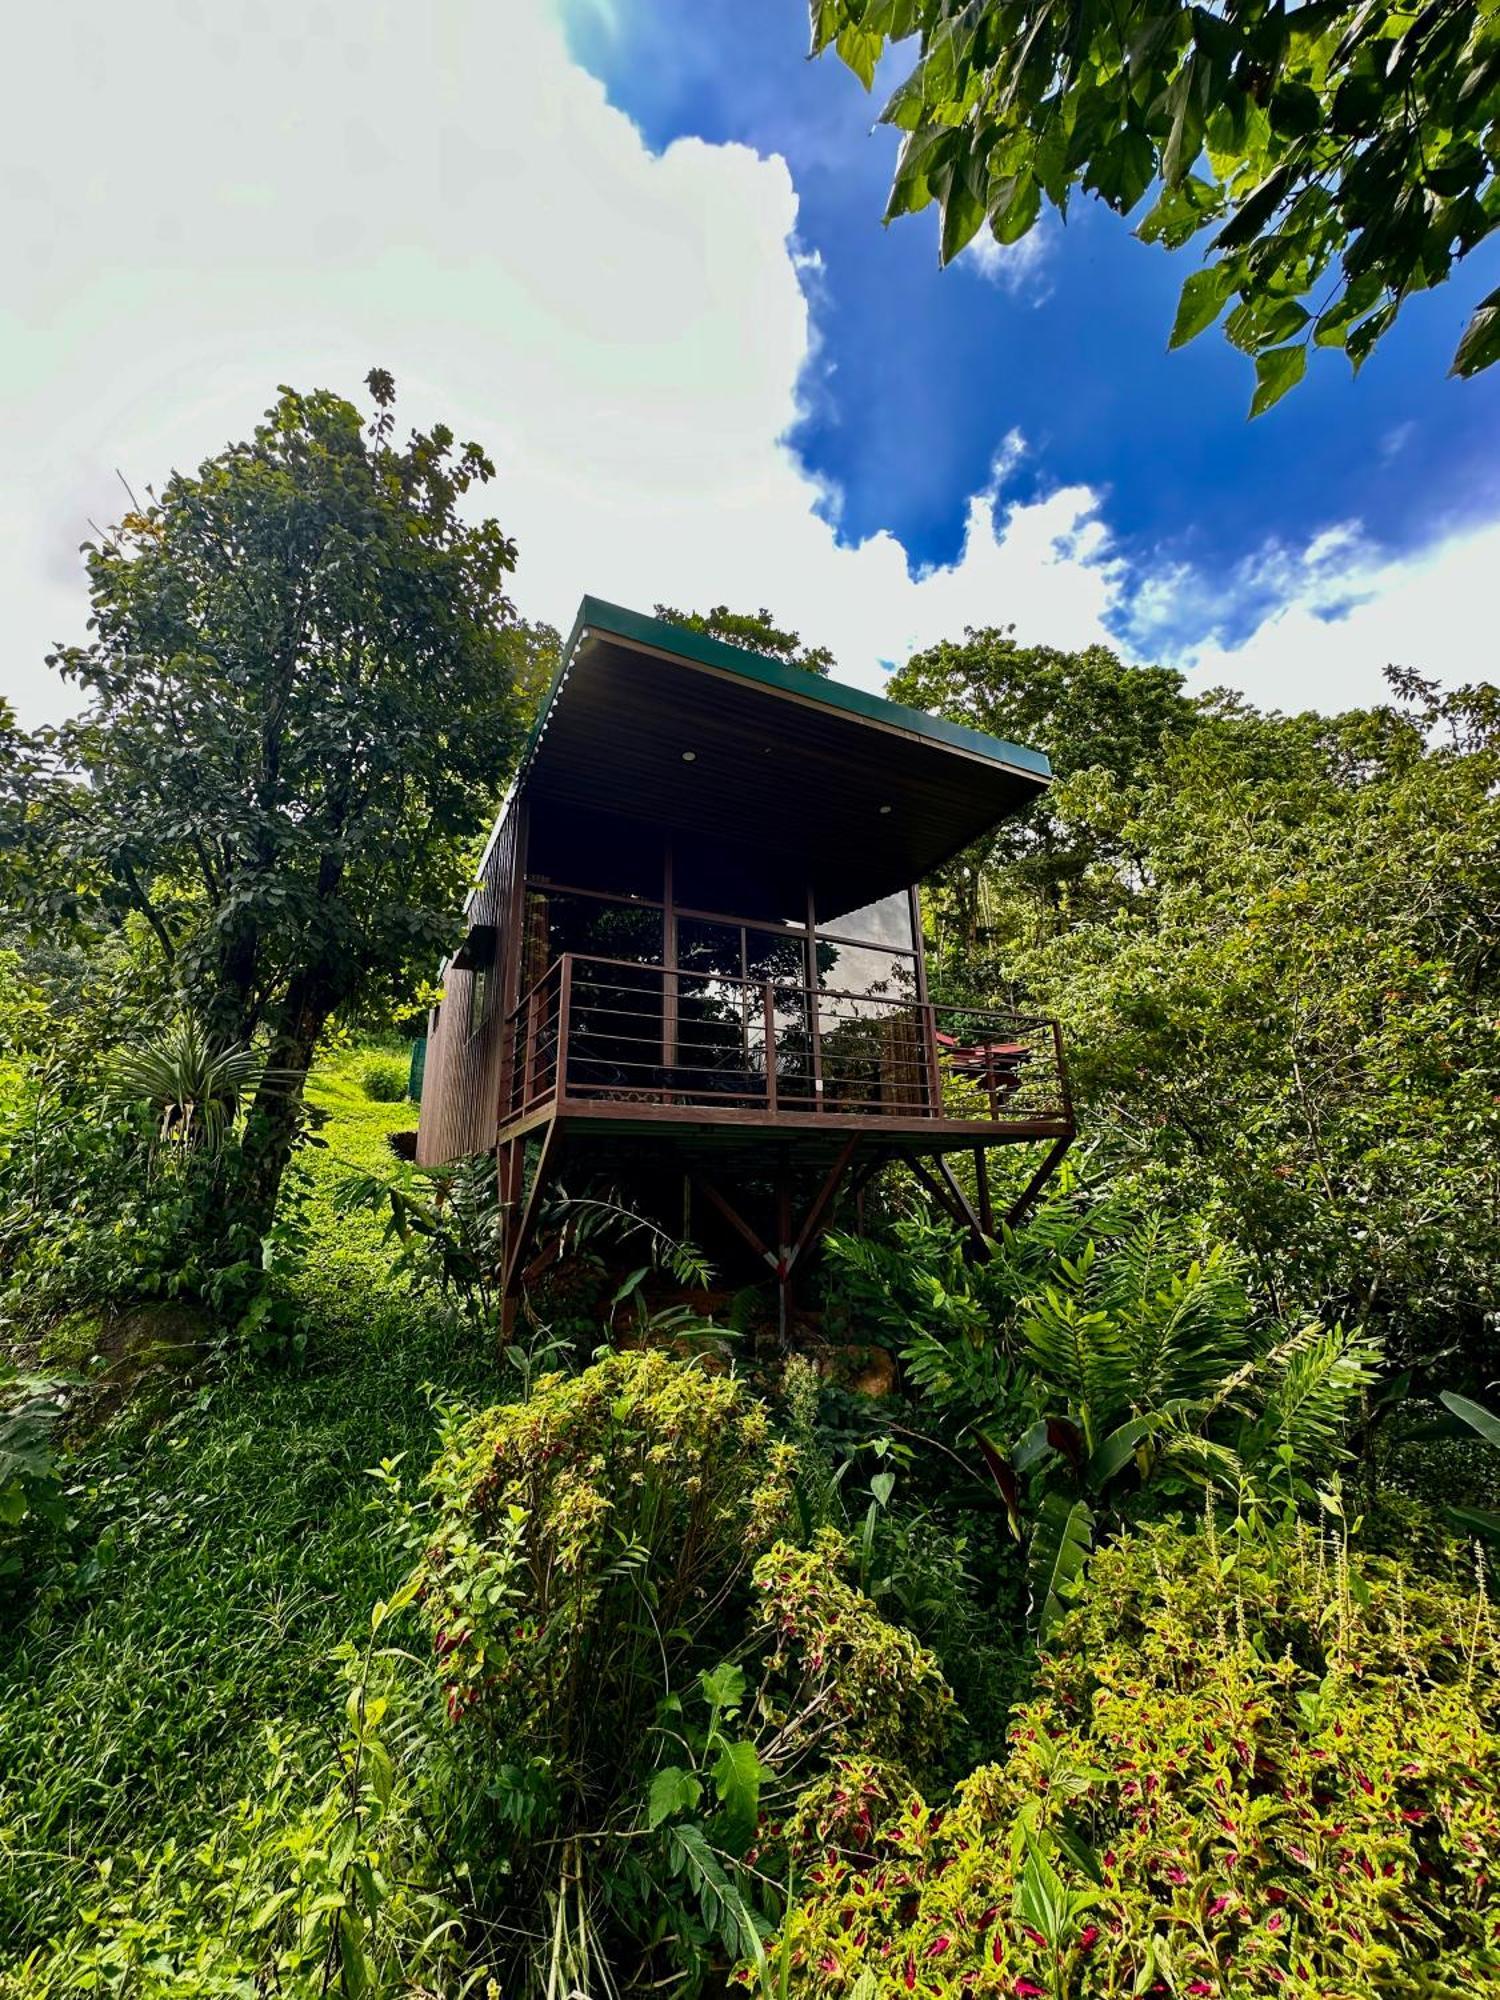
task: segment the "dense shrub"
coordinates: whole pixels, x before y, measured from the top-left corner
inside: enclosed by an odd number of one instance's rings
[[[829,1996],[906,1990],[924,1995],[1085,1996],[1155,1992],[1239,2000],[1264,1993],[1302,2000],[1491,1991],[1500,1969],[1500,1657],[1485,1600],[1378,1559],[1350,1560],[1307,1530],[1281,1544],[1227,1547],[1167,1524],[1139,1531],[1093,1557],[1088,1600],[1062,1623],[1031,1700],[1014,1718],[1007,1760],[972,1773],[949,1804],[935,1806],[880,1766],[851,1760],[803,1802],[797,1832],[809,1877],[787,1935],[797,1992]]]
[[[1316,1480],[1345,1457],[1343,1435],[1375,1375],[1380,1350],[1363,1332],[1309,1322],[1274,1323],[1254,1307],[1245,1261],[1231,1246],[1211,1240],[1198,1219],[1171,1216],[1122,1189],[1086,1185],[1067,1170],[1021,1228],[1006,1229],[987,1263],[965,1262],[955,1233],[916,1219],[897,1226],[894,1244],[840,1236],[829,1241],[845,1299],[899,1344],[907,1372],[949,1445],[984,1465],[1005,1503],[1014,1534],[1026,1544],[1032,1612],[1043,1636],[1059,1618],[1098,1529],[1178,1506],[1208,1483],[1219,1486],[1240,1509],[1281,1513],[1314,1502]]]
[[[406,1059],[392,1054],[377,1053],[370,1056],[362,1063],[359,1072],[359,1083],[366,1097],[375,1102],[396,1103],[406,1098],[410,1064]]]
[[[616,1658],[618,1613],[640,1601],[639,1577],[650,1578],[653,1620],[666,1635],[690,1634],[705,1624],[783,1523],[789,1499],[790,1450],[772,1439],[766,1410],[732,1377],[714,1377],[656,1352],[610,1354],[579,1377],[546,1377],[527,1403],[499,1405],[458,1430],[434,1475],[442,1514],[424,1568],[425,1599],[451,1714],[506,1733],[515,1746],[557,1727],[553,1706],[580,1698],[580,1726],[620,1699],[603,1726],[626,1734],[640,1723],[640,1692],[627,1678],[637,1663]],[[560,1653],[569,1661],[565,1676],[540,1670]]]
[[[24,1585],[37,1544],[67,1518],[61,1466],[57,1451],[57,1436],[67,1406],[66,1386],[50,1378],[22,1373],[0,1355],[0,1604],[10,1592]]]
[[[651,1350],[608,1354],[578,1377],[544,1376],[527,1402],[495,1408],[457,1427],[434,1474],[439,1519],[422,1567],[423,1596],[454,1743],[446,1845],[468,1859],[480,1915],[519,1938],[504,1990],[570,1983],[584,1991],[661,1957],[689,1991],[737,1957],[755,1957],[776,1890],[750,1858],[759,1827],[776,1823],[832,1756],[883,1747],[920,1763],[941,1738],[951,1700],[933,1656],[885,1619],[845,1575],[847,1548],[832,1530],[803,1550],[785,1536],[793,1511],[794,1448],[774,1438],[766,1408],[733,1377]]]
[[[112,1074],[90,1064],[68,1077],[30,1076],[0,1123],[0,1323],[35,1337],[70,1313],[108,1314],[149,1300],[202,1304],[220,1322],[225,1342],[262,1356],[300,1349],[302,1336],[279,1273],[301,1253],[305,1180],[296,1168],[287,1176],[278,1218],[264,1234],[234,1194],[242,1144],[232,1096],[175,1096],[169,1083],[149,1094],[140,1086],[146,1062],[159,1051],[146,1044],[118,1058]]]

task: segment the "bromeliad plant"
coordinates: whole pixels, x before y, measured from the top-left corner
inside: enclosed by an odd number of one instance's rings
[[[505,1991],[594,1991],[669,1967],[689,1991],[728,1962],[748,1961],[770,1980],[761,1940],[782,1879],[764,1868],[762,1821],[778,1819],[833,1754],[857,1754],[878,1739],[918,1767],[943,1728],[949,1698],[935,1660],[846,1581],[841,1539],[826,1533],[807,1551],[783,1539],[793,1513],[794,1449],[773,1437],[766,1409],[734,1378],[654,1350],[608,1354],[579,1376],[542,1378],[526,1403],[500,1406],[453,1428],[433,1476],[438,1521],[420,1571],[422,1594],[451,1725],[453,1821],[446,1842],[471,1860],[480,1911],[509,1927]]]
[[[148,1108],[155,1122],[155,1152],[167,1161],[193,1155],[214,1158],[221,1154],[251,1096],[268,1074],[262,1053],[249,1047],[218,1047],[198,1020],[186,1014],[159,1036],[120,1053],[113,1066],[113,1084],[123,1098]]]
[[[1360,1334],[1310,1323],[1288,1331],[1256,1320],[1236,1257],[1224,1245],[1204,1245],[1186,1225],[1134,1208],[1119,1194],[1095,1198],[1067,1177],[1029,1223],[1004,1234],[989,1265],[973,1266],[926,1224],[900,1226],[896,1249],[841,1237],[832,1246],[864,1302],[883,1297],[885,1322],[907,1315],[902,1352],[909,1376],[952,1431],[981,1456],[1004,1500],[1013,1531],[1027,1542],[1034,1614],[1044,1634],[1059,1618],[1094,1540],[1097,1522],[1137,1509],[1142,1495],[1168,1502],[1212,1482],[1249,1513],[1292,1510],[1314,1497],[1313,1479],[1341,1457],[1340,1433],[1379,1359],[1376,1343]]]

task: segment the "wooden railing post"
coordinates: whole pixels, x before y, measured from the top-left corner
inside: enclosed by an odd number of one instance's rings
[[[521,1108],[523,1113],[530,1108],[535,1086],[536,1035],[535,1030],[537,988],[534,984],[525,1001],[525,1053],[522,1067],[523,1085]]]
[[[555,1060],[554,1099],[565,1099],[568,1095],[568,1065],[571,1031],[571,1009],[573,962],[573,954],[565,954],[562,959],[558,995],[558,1028]]]
[[[1051,1023],[1060,1105],[1064,1117],[1071,1124],[1073,1120],[1073,1108],[1070,1087],[1062,1044],[1060,1022],[1054,1018]]]
[[[777,1109],[777,1061],[775,1015],[775,996],[773,983],[766,981],[764,989],[764,1014],[765,1052],[768,1110],[774,1114]]]
[[[935,1006],[929,1002],[919,1003],[925,1026],[925,1043],[929,1083],[929,1098],[928,1115],[939,1120],[943,1114],[942,1078],[938,1050]]]

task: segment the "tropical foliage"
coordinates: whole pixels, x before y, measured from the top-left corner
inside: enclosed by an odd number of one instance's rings
[[[30,861],[16,880],[22,909],[38,931],[134,924],[153,980],[191,1007],[219,1048],[263,1048],[265,1062],[249,1113],[238,1176],[257,1234],[269,1227],[281,1174],[295,1138],[304,1078],[334,1015],[402,1000],[447,943],[463,888],[458,858],[485,814],[517,730],[509,699],[507,581],[516,551],[493,521],[467,522],[461,503],[494,473],[479,445],[456,446],[446,426],[396,442],[391,377],[371,372],[372,422],[335,395],[284,390],[252,437],[172,480],[87,548],[93,638],[54,657],[87,702],[76,721],[11,741],[0,775],[0,823]]]
[[[908,1990],[932,1995],[1099,1996],[1153,1990],[1208,1997],[1485,1991],[1500,1971],[1495,1865],[1500,1853],[1500,1655],[1485,1602],[1388,1561],[1350,1558],[1343,1541],[1306,1528],[1274,1551],[1240,1537],[1220,1540],[1207,1531],[1142,1530],[1094,1558],[1088,1601],[1061,1626],[1032,1700],[1016,1711],[1004,1761],[973,1772],[950,1805],[933,1803],[877,1765],[849,1762],[803,1803],[796,1835],[811,1865],[784,1934],[797,1990],[822,1996]]]
[[[929,649],[894,678],[897,697],[1051,752],[1058,778],[1044,805],[941,869],[923,896],[936,996],[1060,1014],[1085,1141],[1047,1191],[993,1157],[988,1241],[935,1221],[919,1178],[894,1159],[842,1215],[786,1351],[747,1289],[682,1237],[652,1181],[571,1185],[545,1203],[514,1327],[502,1324],[499,1183],[488,1157],[417,1168],[402,1040],[464,895],[476,826],[556,659],[556,635],[508,613],[509,542],[466,512],[489,468],[438,430],[398,448],[380,375],[373,426],[335,398],[285,394],[254,439],[171,485],[92,550],[95,638],[63,659],[93,703],[64,733],[27,737],[0,712],[0,1338],[0,1997],[389,1996],[721,1994],[734,1982],[779,2000],[992,1993],[1006,1998],[1482,1993],[1499,1984],[1497,1666],[1487,1549],[1500,1521],[1496,1243],[1500,1195],[1500,697],[1393,674],[1390,701],[1348,716],[1267,716],[1095,649],[1021,648],[995,628]],[[827,658],[769,619],[716,610],[687,621],[816,673]],[[954,1186],[982,1207],[977,1167],[956,1159]]]
[[[898,1225],[890,1245],[837,1236],[831,1245],[863,1310],[887,1323],[941,1433],[983,1462],[1003,1498],[1012,1529],[1028,1546],[1032,1611],[1045,1635],[1061,1616],[1101,1524],[1217,1487],[1247,1519],[1271,1511],[1287,1515],[1315,1497],[1310,1481],[1334,1469],[1357,1401],[1375,1379],[1378,1351],[1367,1337],[1312,1323],[1288,1328],[1255,1323],[1241,1262],[1222,1244],[1207,1244],[1158,1210],[1142,1213],[1117,1193],[1098,1199],[1067,1175],[1024,1227],[1007,1231],[991,1263],[975,1267],[925,1221]]]
[[[1179,346],[1228,313],[1225,335],[1257,362],[1252,416],[1270,407],[1302,378],[1312,346],[1344,349],[1356,370],[1411,296],[1438,284],[1497,226],[1495,118],[1500,110],[1500,28],[1486,5],[1339,0],[1289,11],[1266,0],[1237,0],[1221,9],[1139,0],[1122,8],[1086,1],[1065,13],[1037,0],[810,0],[814,54],[831,46],[869,88],[887,45],[915,36],[917,60],[886,102],[881,119],[904,133],[886,219],[938,205],[942,262],[955,259],[982,228],[1011,245],[1037,225],[1044,202],[1063,212],[1078,188],[1127,215],[1154,189],[1156,197],[1136,234],[1173,250],[1210,231],[1212,258],[1185,280],[1171,337]],[[1500,292],[1477,309],[1457,348],[1452,372],[1469,376],[1500,358]]]
[[[828,1531],[807,1551],[778,1540],[791,1512],[794,1451],[774,1436],[767,1408],[732,1378],[651,1351],[608,1354],[578,1376],[541,1378],[527,1401],[497,1407],[456,1427],[434,1475],[439,1516],[419,1572],[423,1609],[454,1738],[454,1795],[468,1802],[458,1836],[474,1861],[480,1906],[533,1941],[518,1948],[517,1980],[584,1991],[609,1984],[611,1963],[646,1962],[671,1931],[677,1963],[700,1976],[713,1949],[761,1960],[762,1898],[748,1858],[763,1814],[782,1812],[818,1756],[881,1743],[920,1758],[930,1748],[948,1697],[935,1661],[839,1576],[841,1545]]]

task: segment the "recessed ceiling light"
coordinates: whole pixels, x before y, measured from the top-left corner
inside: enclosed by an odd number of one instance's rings
[[[880,815],[887,815],[891,813],[893,808],[889,803],[880,805],[879,810]]]
[[[690,763],[696,760],[696,752],[692,750],[686,750],[681,753],[682,761]]]

